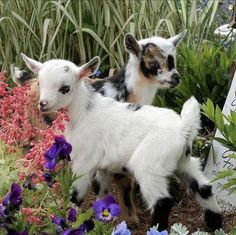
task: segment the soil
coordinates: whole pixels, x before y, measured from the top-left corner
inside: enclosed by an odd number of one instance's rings
[[[181,223],[185,225],[190,232],[190,234],[197,231],[204,231],[209,232],[206,227],[204,221],[204,211],[192,195],[187,194],[184,190],[181,190],[181,198],[180,202],[173,207],[169,220],[169,229],[175,223]],[[146,235],[146,231],[148,231],[150,227],[151,217],[149,212],[144,212],[139,214],[139,218],[140,222],[138,225],[127,222],[129,228],[132,232],[132,235]],[[228,234],[236,224],[236,211],[223,215],[223,230]],[[82,210],[85,210],[91,207],[93,203],[96,199],[95,195],[91,189],[86,198],[86,201],[82,205]],[[113,186],[113,190],[111,194],[114,195],[118,195],[117,189]],[[123,220],[120,217],[119,222]],[[236,235],[235,233],[231,235]]]

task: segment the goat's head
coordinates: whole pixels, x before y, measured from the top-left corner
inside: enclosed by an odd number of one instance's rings
[[[176,48],[184,37],[186,31],[168,39],[163,38],[159,37],[154,37],[148,38],[138,41],[129,33],[125,35],[125,39],[124,41],[126,50],[130,53],[130,60],[136,61],[138,64],[138,70],[142,78],[149,82],[156,84],[160,88],[166,88],[173,87],[177,86],[180,82],[180,75],[176,68]]]
[[[38,106],[41,112],[48,113],[57,111],[62,108],[67,108],[70,104],[74,97],[75,86],[76,87],[80,85],[82,80],[92,74],[96,71],[100,63],[100,57],[95,57],[85,64],[80,67],[77,66],[71,62],[66,60],[62,60],[56,59],[41,63],[26,56],[22,54],[23,59],[30,70],[39,75],[38,76],[38,80],[40,88],[40,97]]]

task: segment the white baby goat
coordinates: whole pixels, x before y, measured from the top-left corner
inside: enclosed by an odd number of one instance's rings
[[[202,174],[198,161],[190,156],[189,149],[199,127],[200,117],[199,105],[193,97],[185,103],[180,115],[169,109],[125,103],[121,103],[95,92],[85,79],[91,74],[95,72],[99,65],[99,57],[94,58],[86,64],[80,67],[66,60],[51,60],[44,63],[38,62],[23,55],[24,60],[29,68],[39,76],[40,92],[39,109],[44,113],[54,112],[61,108],[67,108],[71,121],[66,123],[65,138],[72,144],[73,148],[71,156],[73,171],[80,175],[85,175],[74,183],[78,193],[76,199],[81,200],[85,196],[92,177],[98,169],[104,169],[114,173],[129,173],[133,174],[139,185],[143,197],[152,214],[152,224],[159,224],[159,230],[167,229],[168,219],[171,208],[174,204],[167,178],[177,172],[181,175],[183,179],[196,194],[199,201],[206,210],[205,219],[208,226],[214,229],[221,227],[221,219],[220,210],[212,193],[211,186],[206,178]]]

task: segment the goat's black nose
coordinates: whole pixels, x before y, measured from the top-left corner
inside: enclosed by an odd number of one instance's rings
[[[178,85],[180,82],[181,77],[180,77],[179,73],[174,73],[171,78],[172,81],[170,82],[174,85]]]
[[[40,100],[39,104],[41,108],[42,107],[45,107],[48,103],[48,101],[46,100]]]

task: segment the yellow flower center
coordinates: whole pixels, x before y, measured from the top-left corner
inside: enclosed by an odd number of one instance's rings
[[[107,209],[105,209],[102,214],[103,217],[108,217],[110,213],[109,212]]]

